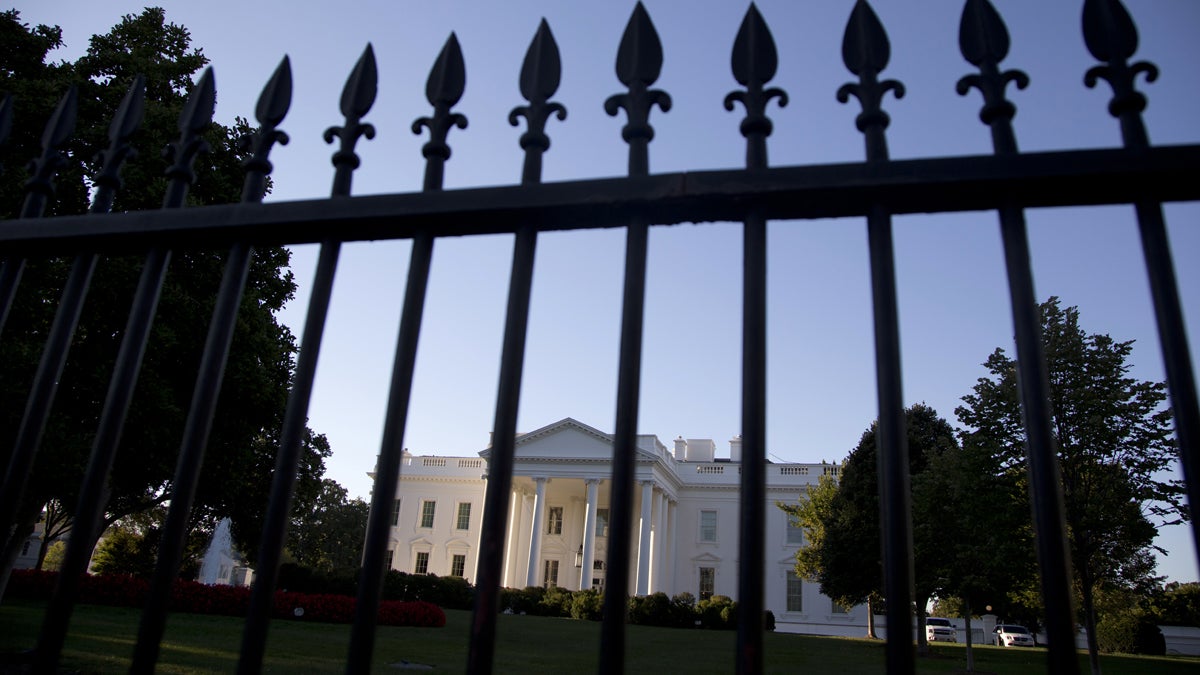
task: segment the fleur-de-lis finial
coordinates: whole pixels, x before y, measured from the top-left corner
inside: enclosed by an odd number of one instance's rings
[[[1144,61],[1128,64],[1138,48],[1138,34],[1132,18],[1119,0],[1086,0],[1083,9],[1082,21],[1085,43],[1090,53],[1105,64],[1093,67],[1086,72],[1084,82],[1091,89],[1101,79],[1107,80],[1113,89],[1114,96],[1109,105],[1109,113],[1121,120],[1123,133],[1127,145],[1144,146],[1149,143],[1140,115],[1147,105],[1146,97],[1135,89],[1135,81],[1138,74],[1145,74],[1147,82],[1154,82],[1160,73],[1154,64]]]
[[[844,63],[851,73],[859,76],[859,83],[845,83],[837,92],[838,102],[847,103],[850,95],[857,96],[864,110],[856,118],[856,127],[867,136],[867,150],[868,160],[880,160],[888,158],[883,133],[891,119],[881,108],[883,96],[889,91],[893,91],[896,98],[903,98],[905,91],[903,84],[895,80],[879,81],[878,76],[890,61],[890,45],[885,31],[878,17],[865,0],[857,0],[845,30],[842,50]]]
[[[210,150],[208,143],[201,136],[211,123],[215,105],[215,85],[212,67],[207,67],[191,91],[178,122],[181,136],[164,150],[164,156],[172,163],[165,172],[170,182],[164,201],[164,208],[173,208],[182,206],[190,184],[196,179],[191,166],[198,154]]]
[[[420,134],[422,128],[429,128],[430,139],[422,148],[423,156],[427,159],[424,186],[425,190],[441,190],[444,164],[451,154],[451,150],[446,141],[451,127],[465,129],[469,122],[464,115],[451,112],[451,108],[460,100],[465,88],[465,64],[456,35],[452,32],[443,47],[428,77],[426,91],[427,99],[434,108],[434,114],[430,117],[422,117],[414,121],[412,128],[414,134]]]
[[[110,125],[108,135],[110,142],[109,148],[98,153],[97,160],[102,166],[95,180],[97,188],[90,210],[97,213],[106,213],[111,209],[115,193],[121,187],[120,171],[124,162],[137,154],[129,140],[140,124],[143,116],[145,84],[145,77],[138,73],[123,99]]]
[[[529,105],[515,107],[509,114],[509,122],[513,127],[519,124],[518,118],[523,116],[527,119],[528,129],[520,138],[520,145],[525,151],[525,162],[522,177],[524,183],[540,182],[542,154],[550,147],[550,139],[545,133],[545,125],[552,113],[561,121],[566,119],[567,111],[561,104],[549,101],[559,86],[561,75],[561,65],[558,47],[546,21],[542,19],[534,38],[527,51],[521,72],[519,84],[522,95],[529,101]]]
[[[1016,106],[1006,99],[1006,86],[1013,81],[1020,90],[1029,85],[1029,77],[1020,70],[1001,71],[999,64],[1007,56],[1010,45],[1009,34],[1000,15],[988,0],[967,0],[961,17],[959,39],[961,53],[968,62],[980,68],[980,73],[965,76],[958,81],[955,91],[965,96],[973,86],[985,97],[979,118],[993,129],[994,144],[998,152],[1006,154],[1017,152],[1015,137],[1010,124],[1016,112]]]
[[[268,158],[271,149],[275,143],[286,145],[289,141],[288,135],[276,128],[289,111],[292,94],[292,78],[289,58],[286,54],[261,93],[256,106],[256,117],[261,125],[257,131],[241,139],[243,150],[251,150],[251,156],[242,164],[247,170],[242,197],[242,202],[261,202],[266,188],[266,177],[274,168]]]
[[[62,151],[73,132],[76,119],[78,103],[76,86],[72,85],[60,101],[44,129],[41,141],[42,155],[30,164],[31,177],[25,182],[26,199],[20,216],[24,218],[41,216],[49,199],[55,192],[53,180],[54,174],[67,163]]]
[[[767,164],[765,139],[773,130],[772,122],[765,114],[767,103],[773,98],[779,98],[779,107],[785,107],[789,101],[786,92],[778,88],[764,89],[764,85],[774,77],[778,63],[776,47],[768,27],[755,5],[751,3],[738,32],[733,48],[731,60],[732,71],[736,81],[748,88],[744,91],[735,91],[728,94],[723,102],[726,110],[733,111],[735,102],[741,102],[746,109],[747,114],[740,126],[741,134],[747,138],[747,167],[752,168],[765,168]]]
[[[622,129],[622,137],[630,145],[629,174],[634,175],[648,175],[648,143],[653,139],[654,131],[648,121],[651,109],[656,103],[665,113],[671,109],[671,98],[665,91],[648,89],[657,79],[661,71],[663,55],[660,39],[642,3],[638,2],[627,25],[619,47],[616,65],[617,79],[629,88],[628,93],[613,95],[605,101],[604,108],[608,115],[615,116],[622,107],[627,113],[628,122]]]
[[[336,138],[340,140],[339,149],[332,155],[332,162],[335,167],[335,175],[332,192],[333,196],[349,196],[353,171],[359,166],[360,161],[354,149],[359,137],[364,136],[369,140],[375,137],[375,128],[369,123],[361,123],[361,119],[370,109],[376,97],[378,76],[372,44],[368,43],[344,85],[339,107],[345,119],[343,126],[333,126],[324,131],[324,140],[328,145]]]

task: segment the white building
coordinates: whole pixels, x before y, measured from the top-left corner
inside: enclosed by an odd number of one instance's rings
[[[727,456],[720,457],[712,439],[676,439],[670,450],[654,435],[639,435],[629,594],[690,592],[699,599],[715,594],[737,597],[741,439],[732,439]],[[569,418],[517,437],[502,579],[503,586],[557,585],[572,590],[605,587],[612,446],[611,435]],[[403,572],[472,577],[476,568],[490,448],[473,457],[415,456],[405,452],[392,517],[390,566]],[[794,555],[802,541],[802,530],[793,527],[775,502],[795,503],[807,485],[815,484],[822,474],[837,475],[837,464],[769,464],[767,468],[765,607],[774,612],[780,630],[861,636],[866,630],[866,607],[842,608],[820,594],[817,585],[795,578]]]

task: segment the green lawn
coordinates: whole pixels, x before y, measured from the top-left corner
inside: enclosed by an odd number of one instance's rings
[[[501,615],[497,629],[496,672],[544,673],[593,672],[597,666],[600,624],[566,619]],[[628,630],[627,671],[633,673],[732,673],[735,633],[632,626]],[[174,615],[169,618],[158,673],[226,673],[234,671],[243,628],[241,619],[196,615]],[[883,671],[883,642],[859,639],[827,638],[767,633],[765,641],[767,672],[846,675]],[[84,673],[117,673],[127,671],[139,615],[137,610],[84,605],[76,608],[62,666],[66,669]],[[464,671],[469,612],[447,611],[447,626],[439,629],[382,627],[376,635],[374,671],[400,670],[402,664],[422,664],[444,672]],[[264,671],[275,673],[342,673],[349,639],[349,626],[288,621],[272,622]],[[11,601],[0,607],[0,653],[11,654],[33,646],[42,616],[41,604]],[[1044,649],[1013,650],[986,646],[975,649],[977,672],[1022,675],[1045,672]],[[1200,673],[1200,658],[1104,656],[1101,664],[1106,675]],[[931,657],[918,660],[919,673],[960,673],[966,664],[962,645],[936,645]],[[1086,660],[1081,658],[1081,670],[1086,672]]]

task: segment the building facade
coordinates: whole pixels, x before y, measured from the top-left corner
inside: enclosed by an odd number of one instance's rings
[[[737,596],[741,439],[732,439],[723,457],[712,439],[676,439],[669,449],[654,435],[640,435],[637,442],[635,519],[630,561],[630,595],[692,593],[698,600],[713,595]],[[556,585],[571,590],[606,586],[612,436],[569,417],[516,438],[513,482],[508,517],[502,584],[507,587]],[[403,572],[472,578],[477,563],[490,448],[469,457],[404,455],[396,500],[391,515],[390,567]],[[774,503],[796,503],[803,491],[822,475],[837,475],[838,464],[770,464],[767,468],[765,607],[773,611],[780,629],[827,634],[860,635],[866,627],[866,606],[843,608],[819,593],[817,585],[794,576],[794,555],[804,540],[801,532]]]

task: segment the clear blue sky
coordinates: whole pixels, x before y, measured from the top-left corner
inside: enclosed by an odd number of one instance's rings
[[[283,125],[293,142],[275,150],[275,201],[328,195],[333,149],[319,138],[326,127],[342,123],[336,106],[344,80],[367,41],[378,55],[381,88],[369,120],[379,136],[360,143],[354,194],[418,191],[424,164],[411,121],[430,112],[423,91],[430,66],[451,30],[462,44],[467,70],[467,91],[456,110],[470,118],[470,128],[451,132],[446,188],[515,184],[520,172],[519,130],[507,125],[508,110],[522,103],[516,83],[524,53],[542,16],[549,21],[562,53],[563,83],[556,98],[570,111],[566,122],[551,121],[545,181],[618,176],[627,171],[621,119],[603,113],[603,99],[621,90],[612,65],[633,2],[343,2],[163,1],[169,20],[186,26],[215,66],[219,120],[251,116],[258,94],[283,54],[291,55],[295,79],[293,110]],[[864,223],[846,220],[772,223],[770,231],[768,452],[786,462],[843,459],[876,415],[871,313]],[[640,431],[663,437],[714,438],[720,446],[739,431],[740,224],[709,224],[656,228],[651,233]],[[896,217],[895,228],[906,401],[928,403],[947,418],[984,371],[980,364],[998,345],[1011,351],[1011,322],[995,213]],[[405,445],[417,454],[473,454],[485,447],[492,424],[512,237],[497,236],[437,241]],[[548,234],[540,237],[519,428],[528,431],[569,415],[609,432],[614,420],[623,231]],[[407,242],[347,245],[343,251],[311,409],[310,427],[329,436],[334,451],[327,474],[364,498],[379,443],[409,249]],[[1135,376],[1164,379],[1132,207],[1031,210],[1028,218],[1038,295],[1080,307],[1085,329],[1135,341]],[[671,113],[653,112],[652,172],[731,168],[743,164],[742,111],[725,112],[721,99],[735,87],[728,56],[747,3],[649,0],[645,3],[664,43],[665,63],[658,85],[675,100]],[[778,44],[780,66],[774,83],[792,98],[788,108],[771,107],[770,161],[775,166],[859,161],[864,147],[853,122],[858,106],[837,104],[834,94],[851,77],[840,61],[840,43],[852,1],[762,0],[758,5]],[[978,119],[980,95],[957,96],[953,84],[973,69],[958,55],[959,2],[873,3],[892,40],[892,60],[885,75],[904,81],[909,95],[885,100],[893,158],[991,153],[989,135]],[[1095,63],[1082,45],[1079,2],[996,1],[1013,37],[1007,67],[1025,70],[1033,81],[1026,91],[1009,90],[1022,151],[1117,146],[1118,123],[1106,113],[1111,90],[1084,88],[1083,73]],[[1127,0],[1142,35],[1138,56],[1162,68],[1158,82],[1138,85],[1150,98],[1145,120],[1155,144],[1196,143],[1200,138],[1196,69],[1200,64],[1200,4],[1189,0]],[[62,25],[67,47],[56,56],[72,59],[86,49],[87,39],[144,6],[133,0],[22,0],[14,3],[26,22]],[[1200,207],[1191,203],[1166,208],[1192,348],[1200,331]],[[1159,572],[1182,582],[1199,576],[1188,533],[1177,527],[1164,529]],[[301,292],[282,318],[299,333],[316,251],[300,246],[292,259]]]

